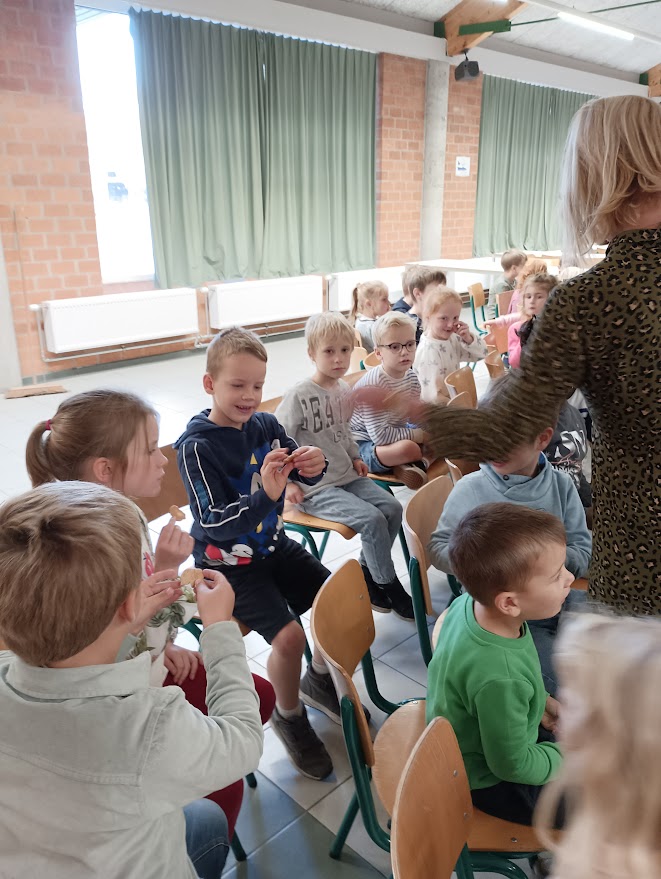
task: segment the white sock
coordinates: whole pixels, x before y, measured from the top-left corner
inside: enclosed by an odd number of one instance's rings
[[[286,719],[290,719],[294,717],[298,717],[302,716],[304,708],[303,704],[300,700],[297,706],[292,709],[283,709],[276,701],[276,707],[278,712],[282,718]]]
[[[319,663],[313,658],[311,662],[311,666],[315,673],[324,675],[329,673],[329,671],[325,663],[326,662]]]

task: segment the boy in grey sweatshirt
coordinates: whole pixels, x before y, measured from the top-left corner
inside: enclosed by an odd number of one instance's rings
[[[349,386],[341,380],[348,368],[354,341],[354,329],[341,314],[328,312],[311,316],[306,325],[307,352],[317,368],[313,376],[298,383],[286,392],[275,416],[298,444],[311,442],[322,450],[328,461],[327,472],[316,485],[288,485],[287,501],[300,505],[304,512],[322,518],[342,522],[361,534],[362,546],[360,561],[368,588],[373,609],[384,614],[393,611],[403,619],[414,620],[411,599],[396,576],[391,555],[392,546],[401,526],[402,510],[399,502],[367,477],[367,469],[350,429],[352,406]]]

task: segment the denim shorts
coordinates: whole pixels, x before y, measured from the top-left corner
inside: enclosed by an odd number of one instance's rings
[[[357,443],[361,457],[366,464],[370,472],[376,474],[390,473],[392,469],[383,465],[376,455],[376,447],[374,442],[370,440],[358,440]]]

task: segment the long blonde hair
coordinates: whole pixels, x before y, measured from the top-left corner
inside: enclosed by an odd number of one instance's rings
[[[383,282],[376,280],[359,283],[352,291],[352,305],[349,318],[354,325],[358,314],[361,313],[366,303],[376,297],[385,294],[387,299],[389,293],[387,285]]]
[[[661,727],[661,699],[658,692],[661,679],[661,621],[657,618],[624,618],[608,614],[585,613],[568,620],[558,639],[556,651],[563,706],[560,722],[564,759],[560,775],[544,792],[537,817],[541,840],[556,853],[554,879],[627,879],[634,876],[661,876],[661,762],[659,758],[659,738]],[[548,834],[559,798],[567,796],[569,820],[560,842],[555,844]]]
[[[606,243],[623,228],[635,223],[636,212],[647,195],[661,192],[661,107],[653,100],[638,96],[617,96],[597,99],[584,104],[574,116],[565,149],[561,187],[563,222],[565,233],[564,254],[575,264],[596,243]]]

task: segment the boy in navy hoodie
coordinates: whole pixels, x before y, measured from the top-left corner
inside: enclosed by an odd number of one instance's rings
[[[322,451],[314,446],[298,446],[271,413],[258,412],[266,371],[267,353],[258,336],[237,326],[218,333],[208,348],[204,389],[213,399],[212,408],[194,417],[176,443],[179,469],[188,493],[194,521],[191,533],[195,540],[194,556],[197,567],[221,570],[236,591],[235,618],[264,637],[273,646],[266,667],[276,694],[276,705],[270,722],[297,769],[309,778],[324,779],[334,769],[327,750],[310,725],[302,699],[340,723],[338,699],[324,660],[315,645],[312,663],[301,680],[300,673],[306,635],[291,613],[307,612],[329,572],[317,559],[285,535],[282,516],[285,491],[289,478],[311,486],[321,480],[327,464]]]
[[[459,523],[467,513],[484,504],[507,502],[551,513],[563,523],[566,531],[566,554],[565,567],[577,578],[586,577],[591,558],[592,540],[579,494],[570,474],[553,467],[543,453],[555,431],[550,425],[542,433],[517,447],[503,461],[480,464],[480,469],[463,477],[455,486],[447,499],[436,529],[431,536],[428,549],[432,565],[448,573],[453,573],[449,555],[450,540]],[[546,689],[552,695],[556,694],[557,684],[552,664],[552,652],[560,614],[547,620],[531,621],[530,629],[538,651]],[[494,402],[500,395],[510,378],[506,375],[491,384],[484,398]],[[564,607],[563,613],[585,599],[585,593],[572,589]]]

